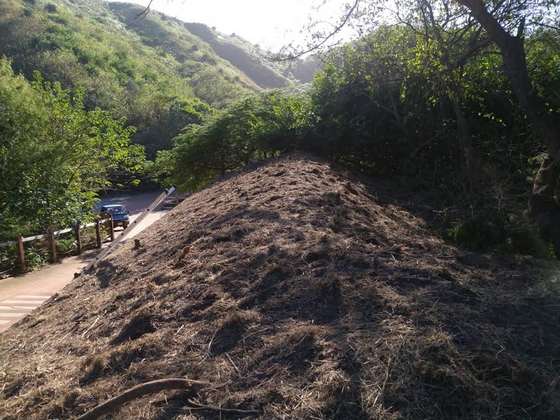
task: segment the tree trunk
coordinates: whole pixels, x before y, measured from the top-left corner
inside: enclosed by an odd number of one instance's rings
[[[559,164],[558,153],[555,158],[549,154],[544,160],[534,179],[532,193],[529,202],[529,210],[543,237],[547,240],[553,243],[557,257],[560,257],[560,208],[557,202],[555,194],[558,187],[558,180]]]
[[[560,129],[547,114],[545,106],[535,93],[531,85],[526,62],[523,41],[519,38],[510,36],[504,49],[501,48],[504,59],[504,67],[522,109],[526,114],[538,136],[542,139],[547,149],[548,156],[545,158],[534,179],[532,191],[529,201],[529,211],[544,238],[553,243],[557,256],[560,257],[560,207],[557,202],[556,193],[558,183],[560,154]]]
[[[452,97],[450,99],[456,119],[458,136],[462,155],[462,163],[464,175],[467,182],[467,192],[471,194],[476,184],[476,173],[478,169],[476,164],[475,155],[472,143],[472,139],[468,122],[466,117],[457,99]]]
[[[499,22],[486,8],[482,0],[458,0],[461,4],[468,8],[473,16],[485,30],[490,38],[499,48],[503,58],[504,70],[510,82],[521,108],[525,113],[537,133],[542,139],[547,148],[548,155],[535,176],[532,193],[529,202],[529,211],[544,238],[553,243],[558,257],[560,257],[560,208],[555,195],[558,185],[558,173],[560,158],[560,126],[554,123],[547,114],[545,106],[533,90],[527,66],[523,38],[523,29],[521,25],[518,36],[512,36],[503,28]]]

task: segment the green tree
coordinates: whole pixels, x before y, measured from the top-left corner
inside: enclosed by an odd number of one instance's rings
[[[266,94],[248,97],[233,104],[209,117],[203,124],[188,126],[175,140],[176,145],[172,152],[160,152],[156,161],[156,172],[161,177],[170,177],[169,181],[186,190],[198,189],[213,179],[228,172],[242,167],[252,161],[266,158],[288,150],[300,147],[310,127],[311,115],[310,102],[306,96],[287,95],[280,92],[271,92]]]
[[[96,192],[109,184],[108,176],[111,170],[129,166],[132,159],[140,165],[144,154],[139,146],[131,146],[129,139],[134,130],[124,126],[122,121],[113,120],[107,112],[97,109],[86,111],[83,104],[83,93],[64,90],[59,84],[46,82],[37,75],[33,83],[27,82],[23,77],[14,74],[8,61],[0,59],[0,175],[0,231],[3,236],[43,230],[51,226],[67,225],[77,219],[83,219],[91,212]]]
[[[448,0],[428,1],[424,0],[396,2],[394,11],[385,0],[353,0],[332,31],[326,34],[314,34],[312,45],[301,52],[310,52],[323,46],[349,23],[357,21],[362,30],[368,27],[372,30],[377,26],[380,13],[390,12],[384,16],[395,16],[398,23],[412,27],[420,20],[423,24],[422,28],[429,37],[435,36],[441,47],[447,43],[437,39],[443,27],[441,23],[455,20],[458,24],[454,30],[455,34],[469,30],[473,30],[475,34],[483,32],[491,44],[497,48],[502,60],[502,71],[509,81],[509,85],[504,93],[512,92],[524,117],[528,119],[532,133],[546,149],[546,153],[542,156],[540,168],[535,176],[529,202],[529,209],[543,236],[554,242],[557,254],[560,254],[560,228],[557,221],[560,217],[560,206],[558,198],[560,163],[560,126],[557,115],[547,107],[546,98],[541,97],[529,70],[526,43],[528,36],[543,24],[557,31],[558,10],[556,1],[542,0],[518,1]],[[459,122],[462,140],[469,140],[471,136],[464,131],[467,125]],[[442,63],[451,63],[446,56],[446,51],[442,50]],[[455,102],[454,106],[456,111],[463,112],[458,101],[452,97]],[[463,48],[462,54],[468,55],[468,49]],[[463,145],[469,149],[470,145],[463,141]],[[463,46],[470,49],[469,42]],[[450,10],[457,11],[449,15]],[[467,161],[465,167],[471,165]]]

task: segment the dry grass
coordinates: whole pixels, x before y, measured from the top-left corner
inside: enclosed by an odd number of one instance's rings
[[[140,236],[141,250],[129,242],[87,274],[78,278],[55,298],[0,337],[0,416],[7,419],[67,417],[79,414],[134,385],[148,380],[184,376],[217,384],[193,397],[178,391],[144,398],[125,406],[118,418],[267,418],[477,419],[560,418],[560,303],[555,290],[544,288],[548,268],[534,259],[498,258],[466,254],[435,237],[423,216],[430,211],[417,196],[396,193],[389,184],[356,180],[313,159],[295,157],[276,161],[221,182],[191,197]]]

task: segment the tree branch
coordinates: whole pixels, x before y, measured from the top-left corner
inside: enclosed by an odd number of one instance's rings
[[[154,0],[150,0],[148,4],[145,9],[136,16],[137,19],[146,17],[150,11],[151,10],[150,8]]]
[[[121,394],[99,405],[77,418],[77,420],[95,420],[102,416],[111,412],[128,402],[146,395],[156,393],[165,390],[182,389],[186,389],[209,385],[208,383],[181,378],[170,378],[147,382],[133,387],[127,390]]]
[[[348,23],[352,17],[358,6],[361,0],[354,0],[353,4],[341,21],[333,30],[324,37],[321,41],[305,50],[292,54],[285,56],[281,56],[275,57],[275,61],[289,61],[294,60],[319,49],[323,46],[332,38],[342,30]]]

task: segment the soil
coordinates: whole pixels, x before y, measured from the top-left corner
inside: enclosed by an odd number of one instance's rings
[[[389,182],[355,177],[314,158],[294,156],[271,161],[257,168],[229,177],[190,197],[132,241],[128,242],[0,336],[0,418],[65,418],[77,416],[136,385],[153,380],[182,377],[212,383],[198,392],[168,391],[136,399],[112,414],[113,418],[180,419],[210,418],[471,419],[560,418],[560,300],[556,286],[560,271],[554,264],[526,257],[505,257],[467,253],[443,241],[429,223],[432,210],[422,196],[398,189]]]

